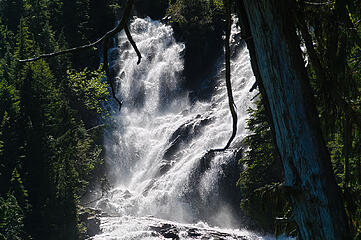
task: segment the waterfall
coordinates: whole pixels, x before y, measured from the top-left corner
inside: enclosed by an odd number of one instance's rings
[[[124,103],[120,112],[114,106],[111,127],[105,137],[106,161],[110,181],[114,187],[109,193],[96,203],[95,207],[101,209],[106,215],[103,220],[103,234],[94,239],[162,239],[150,230],[149,224],[156,224],[158,218],[176,225],[181,229],[192,229],[196,227],[208,231],[211,227],[240,228],[239,198],[234,180],[240,175],[237,162],[241,155],[241,142],[246,133],[247,110],[251,105],[251,99],[257,94],[249,92],[255,81],[251,68],[247,48],[232,43],[234,52],[231,65],[233,90],[237,113],[239,118],[237,135],[229,150],[222,153],[208,154],[209,149],[224,147],[232,133],[232,119],[229,111],[224,76],[224,64],[219,64],[218,75],[204,80],[204,88],[208,90],[210,96],[207,100],[189,101],[189,92],[183,88],[182,77],[184,44],[175,41],[171,27],[149,18],[135,18],[129,28],[142,55],[142,62],[137,66],[137,57],[127,40],[125,34],[120,35],[115,47],[111,50],[110,56],[113,60],[111,68],[116,80],[116,86],[119,96]],[[230,239],[244,239],[235,236],[245,236],[249,239],[260,239],[257,235],[246,231],[234,230],[235,237]],[[188,233],[183,234],[181,239],[192,239]],[[229,199],[234,197],[236,205]],[[238,31],[234,24],[233,33]]]

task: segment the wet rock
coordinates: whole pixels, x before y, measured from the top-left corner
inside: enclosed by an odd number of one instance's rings
[[[231,54],[231,58],[235,58],[241,49],[243,49],[245,45],[245,41],[243,40],[242,39],[241,32],[234,34],[232,39],[231,40],[231,44],[230,48]]]
[[[170,162],[162,161],[160,167],[159,166],[159,171],[158,176],[160,176],[166,173],[172,166],[172,163],[174,162]]]
[[[240,240],[263,239],[257,234],[251,232],[227,229],[216,228],[212,227],[205,223],[191,224],[179,223],[153,217],[135,217],[128,216],[124,217],[106,217],[102,218],[102,225],[103,233],[91,238],[93,240],[104,240],[125,239],[124,236],[126,234],[128,238],[126,239],[169,239],[176,240],[180,239],[195,240],[206,240],[210,239],[217,240]]]
[[[202,235],[198,232],[197,231],[196,229],[192,228],[190,230],[189,228],[188,235],[189,237],[193,237],[196,238],[201,236]]]
[[[200,169],[202,173],[206,170],[209,169],[211,161],[212,161],[215,156],[216,152],[212,151],[208,151],[208,152],[204,154],[202,158],[200,160]]]
[[[157,232],[158,233],[165,238],[176,240],[180,239],[178,233],[179,235],[178,229],[177,231],[176,226],[166,223],[164,224],[159,225],[161,226],[151,226],[150,229]]]
[[[85,228],[81,233],[80,239],[86,239],[90,237],[94,236],[100,233],[101,233],[100,224],[101,224],[100,219],[101,214],[102,214],[100,210],[91,208],[86,208],[80,207],[78,211],[78,214],[81,225]]]
[[[95,236],[97,234],[101,232],[100,227],[100,219],[96,216],[92,216],[87,218],[85,224],[86,222],[87,231],[87,235],[91,237],[91,236]]]
[[[167,159],[168,160],[173,159],[177,152],[181,149],[182,145],[187,143],[200,134],[202,129],[204,127],[212,122],[212,118],[208,116],[202,117],[201,115],[197,115],[195,118],[186,122],[182,125],[173,133],[169,139],[170,145],[163,155],[163,159]]]
[[[119,55],[119,50],[117,48],[113,48],[110,52],[109,56],[109,60],[112,61],[116,61],[119,57],[120,53]]]
[[[143,191],[142,195],[145,197],[147,196],[149,192],[152,188],[155,182],[155,181],[154,177],[148,184]]]
[[[167,223],[158,223],[157,225],[151,226],[149,230],[154,231],[154,235],[158,235],[163,237],[169,239],[177,240],[181,238],[194,239],[208,239],[223,240],[230,239],[245,240],[249,238],[229,233],[221,232],[214,229],[200,228],[191,227],[186,225],[182,225]]]
[[[126,189],[123,193],[123,197],[124,199],[128,199],[132,197],[132,194],[127,190]]]
[[[189,176],[189,189],[182,197],[184,201],[189,202],[192,209],[201,209],[195,213],[201,219],[205,220],[210,224],[225,227],[235,226],[240,227],[244,225],[245,217],[242,211],[239,207],[239,199],[241,199],[240,187],[235,186],[241,172],[241,168],[238,164],[238,160],[242,157],[243,152],[241,143],[234,143],[234,145],[225,152],[221,152],[211,151],[205,152],[199,160],[198,165],[193,168],[194,169]],[[208,173],[212,173],[213,169],[217,169],[217,182],[213,184],[213,186],[206,195],[202,195],[202,190],[198,187],[191,187],[199,183],[204,175]],[[226,158],[222,158],[223,154],[227,154]]]

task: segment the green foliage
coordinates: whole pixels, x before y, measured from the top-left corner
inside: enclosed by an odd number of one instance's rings
[[[6,198],[0,197],[0,240],[23,240],[27,238],[24,232],[24,224],[23,222],[24,216],[23,212],[16,199],[14,195],[7,193]]]
[[[292,214],[289,200],[286,193],[282,190],[283,174],[281,161],[275,146],[272,136],[271,128],[264,108],[261,101],[257,99],[256,109],[249,109],[248,112],[250,117],[247,122],[247,128],[251,133],[244,139],[243,143],[248,149],[243,158],[238,162],[244,167],[237,184],[241,189],[242,196],[241,203],[241,207],[246,214],[256,221],[257,225],[263,229],[270,232],[274,231],[277,235],[285,232],[289,234],[294,234],[296,228],[292,218]]]
[[[311,63],[307,68],[315,94],[323,132],[330,151],[333,166],[337,180],[343,192],[346,210],[353,233],[360,236],[361,230],[361,205],[359,201],[361,180],[360,167],[360,153],[361,106],[360,102],[361,90],[361,26],[359,22],[361,18],[361,6],[358,1],[352,0],[345,1],[330,1],[326,4],[316,5],[309,4],[303,9],[305,17],[303,24],[308,27],[312,27],[314,31],[310,32],[316,57],[311,58]],[[320,61],[321,67],[314,63]]]
[[[4,25],[9,27],[10,31],[16,31],[16,29],[19,23],[20,17],[24,13],[24,9],[23,0],[11,0],[7,1],[0,1],[0,17],[3,21]]]
[[[69,129],[63,134],[57,138],[49,137],[50,150],[54,153],[51,157],[53,165],[52,166],[52,180],[56,188],[56,193],[58,198],[65,196],[67,187],[72,186],[73,191],[79,196],[83,194],[88,183],[91,179],[93,171],[96,167],[98,165],[102,164],[102,159],[100,155],[102,150],[99,146],[96,145],[90,135],[82,124],[78,126],[73,126],[73,129]]]
[[[71,89],[73,93],[76,97],[78,101],[80,101],[85,108],[92,111],[96,111],[99,115],[104,112],[103,103],[109,100],[110,94],[108,90],[108,85],[104,80],[105,76],[101,65],[98,70],[90,72],[87,68],[80,72],[73,71],[67,71],[69,88]]]
[[[304,42],[307,48],[307,53],[310,63],[306,66],[316,100],[316,104],[319,114],[323,134],[330,152],[332,164],[337,181],[342,191],[349,222],[356,240],[361,236],[361,160],[361,106],[360,102],[361,90],[361,26],[360,22],[361,16],[361,6],[357,0],[348,0],[346,1],[331,1],[320,3],[320,1],[295,1],[300,5],[295,15],[296,21]],[[287,219],[291,219],[288,200],[282,190],[281,179],[272,179],[272,176],[280,176],[279,172],[270,173],[269,169],[275,169],[274,163],[277,155],[274,154],[275,144],[269,134],[267,119],[261,114],[262,108],[257,104],[257,110],[250,110],[251,118],[248,123],[250,134],[244,142],[250,149],[245,157],[241,162],[246,165],[246,170],[241,175],[239,183],[245,196],[241,205],[244,210],[263,226],[268,222],[261,217],[278,216],[287,216]],[[269,211],[261,212],[261,205],[265,205],[275,213],[275,215],[269,214]],[[271,201],[279,198],[284,204],[279,205]],[[276,229],[288,229],[285,225],[280,228],[275,224]],[[308,38],[312,44],[306,44]]]
[[[10,85],[5,79],[0,82],[0,104],[1,102],[0,109],[0,120],[4,119],[5,112],[7,112],[11,114],[16,114],[19,110],[19,100],[16,96],[16,89],[11,85]]]
[[[11,34],[8,30],[6,26],[2,24],[1,17],[0,19],[0,57],[3,58],[5,54],[9,49],[11,44],[10,42]]]
[[[20,23],[18,27],[18,31],[16,36],[17,42],[16,40],[15,57],[19,59],[24,59],[33,55],[34,55],[34,42],[32,39],[32,35],[28,26],[29,24],[26,18],[20,18]]]
[[[216,8],[219,12],[220,11],[223,9],[223,0],[213,0],[212,3]]]
[[[19,204],[25,210],[23,211],[27,211],[28,210],[30,206],[28,201],[28,197],[29,197],[28,191],[25,187],[22,179],[20,173],[17,168],[15,168],[11,175],[10,185],[10,189],[15,197],[16,197]]]
[[[95,26],[90,24],[89,17],[94,10],[89,2],[85,0],[70,1],[60,0],[33,0],[15,1],[0,1],[0,183],[0,196],[4,196],[0,202],[0,239],[26,239],[29,235],[35,239],[77,239],[79,234],[78,227],[77,206],[80,196],[84,194],[89,183],[97,178],[95,171],[101,176],[102,160],[101,136],[103,128],[98,127],[98,117],[107,115],[101,109],[102,104],[109,99],[108,87],[103,80],[101,68],[92,70],[98,63],[98,56],[92,52],[93,57],[86,56],[87,61],[65,56],[23,64],[18,62],[19,59],[29,58],[42,52],[49,52],[70,46],[86,43],[88,33],[95,34]],[[67,73],[65,69],[79,69],[80,63],[92,66],[82,71],[76,70]],[[108,9],[109,5],[102,8]],[[105,4],[100,2],[98,6]]]
[[[223,13],[223,1],[219,0],[178,0],[173,3],[169,2],[169,7],[167,11],[167,15],[171,16],[171,21],[178,22],[181,26],[186,25],[190,28],[197,28],[201,29],[205,25],[210,25],[214,23],[214,19],[220,17]]]

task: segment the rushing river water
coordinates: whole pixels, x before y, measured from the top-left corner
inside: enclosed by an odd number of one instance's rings
[[[117,111],[115,106],[110,130],[105,139],[108,176],[114,188],[93,206],[105,213],[101,220],[102,233],[92,239],[270,239],[270,238],[244,230],[239,205],[239,193],[235,184],[240,170],[237,163],[241,153],[241,141],[246,133],[247,110],[251,105],[251,100],[257,93],[249,91],[255,81],[250,64],[248,50],[244,47],[233,44],[232,75],[233,92],[239,120],[237,136],[229,150],[222,153],[212,154],[207,153],[210,149],[224,147],[230,137],[232,129],[232,121],[228,106],[223,64],[219,64],[218,75],[205,79],[202,86],[209,97],[190,102],[188,92],[182,88],[182,77],[184,44],[175,41],[171,27],[150,19],[136,18],[132,23],[130,29],[143,57],[141,64],[137,65],[137,57],[124,35],[119,36],[117,46],[111,50],[112,68],[117,75],[116,80],[119,97],[124,101],[121,111]]]

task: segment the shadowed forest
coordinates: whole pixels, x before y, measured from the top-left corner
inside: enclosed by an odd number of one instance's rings
[[[117,93],[127,84],[116,82],[122,80],[117,68],[111,65],[118,60],[110,51],[123,39],[139,43],[138,32],[146,31],[130,27],[134,21],[148,17],[157,21],[152,27],[171,27],[175,42],[185,45],[179,52],[184,65],[179,74],[180,84],[170,93],[160,96],[165,106],[184,91],[191,106],[207,101],[217,94],[218,86],[228,90],[225,98],[227,114],[233,117],[228,129],[227,141],[237,126],[233,115],[240,105],[230,97],[231,61],[239,48],[248,48],[254,79],[248,92],[255,93],[248,108],[245,125],[246,133],[242,138],[234,133],[231,149],[235,153],[224,174],[226,180],[219,186],[233,186],[240,194],[219,191],[239,209],[239,222],[242,228],[265,234],[294,237],[298,239],[361,239],[361,0],[291,0],[155,0],[151,1],[99,0],[0,0],[0,240],[25,239],[89,239],[99,233],[100,220],[90,224],[89,217],[100,218],[102,209],[87,208],[87,202],[99,200],[88,196],[97,191],[106,196],[116,184],[108,174],[106,134],[114,130],[114,122],[121,112],[131,109],[124,94]],[[192,140],[183,140],[191,135],[198,136],[201,132],[194,123],[190,129],[174,131],[169,140],[174,145],[165,152],[162,161],[170,160],[160,168],[157,179],[167,174],[176,163],[181,150]],[[112,37],[89,48],[27,62],[19,61],[92,43],[123,22],[132,36],[117,39]],[[153,239],[197,239],[197,235],[191,236],[192,228],[187,229],[188,238],[164,232],[165,224],[151,229],[159,235]],[[222,153],[209,151],[201,160],[202,175]],[[199,113],[189,124],[199,121],[200,130],[214,120]],[[140,67],[155,56],[147,56],[138,44],[141,57]],[[221,75],[226,85],[216,85],[217,69],[225,67]],[[127,3],[131,8],[129,19],[124,19]],[[136,48],[130,42],[127,51],[134,53]],[[143,192],[144,197],[153,188],[152,183]],[[120,110],[115,95],[125,104]],[[206,233],[217,239],[228,236]],[[202,212],[200,219],[206,222],[207,214]],[[140,111],[140,104],[134,103],[132,107]]]

